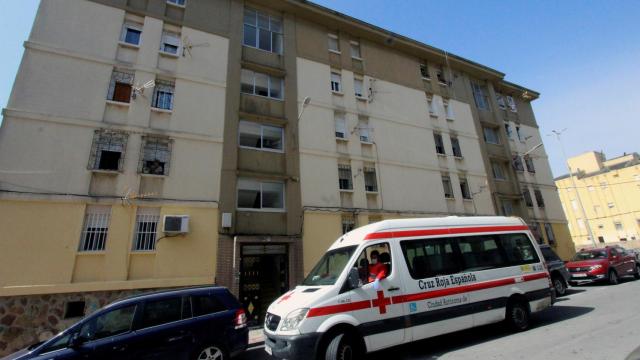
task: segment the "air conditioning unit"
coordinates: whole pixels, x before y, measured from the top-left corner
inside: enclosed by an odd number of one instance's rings
[[[165,215],[163,223],[163,232],[169,234],[185,234],[189,232],[189,215]]]

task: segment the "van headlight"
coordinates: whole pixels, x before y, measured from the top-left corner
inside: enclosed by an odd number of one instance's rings
[[[309,310],[308,308],[302,308],[293,311],[288,314],[282,322],[280,329],[282,331],[289,331],[296,330],[301,322],[306,316]]]

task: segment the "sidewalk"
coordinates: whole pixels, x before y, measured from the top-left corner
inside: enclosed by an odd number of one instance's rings
[[[259,328],[251,328],[249,331],[249,345],[257,345],[264,342],[264,335],[262,327],[257,327]]]

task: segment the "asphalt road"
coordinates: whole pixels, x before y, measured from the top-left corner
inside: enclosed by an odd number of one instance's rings
[[[397,360],[438,359],[545,359],[619,359],[636,360],[640,358],[640,281],[626,280],[615,286],[605,285],[585,285],[569,289],[567,296],[561,297],[553,307],[538,314],[533,318],[533,328],[526,332],[513,334],[498,324],[476,328],[400,346],[367,355],[366,360],[376,360],[391,359]],[[261,345],[245,353],[240,359],[270,359]]]

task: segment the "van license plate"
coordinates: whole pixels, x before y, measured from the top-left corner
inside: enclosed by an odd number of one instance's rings
[[[265,351],[270,355],[272,355],[272,351],[271,347],[270,347],[267,345],[265,345]]]
[[[587,277],[587,274],[572,274],[572,277],[578,278],[582,278]]]

